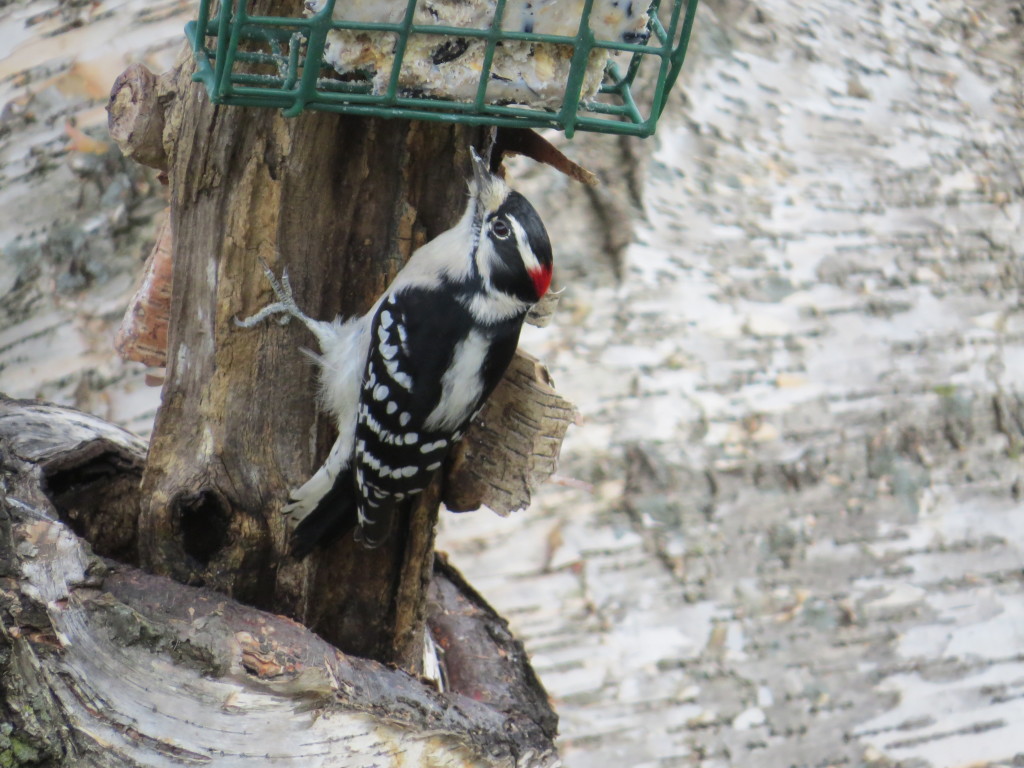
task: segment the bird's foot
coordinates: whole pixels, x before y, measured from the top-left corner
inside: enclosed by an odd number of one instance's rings
[[[249,328],[254,326],[268,317],[279,314],[283,316],[277,319],[280,325],[285,325],[294,317],[302,322],[309,328],[317,323],[303,313],[294,300],[287,269],[283,269],[280,281],[268,264],[262,260],[263,271],[275,295],[277,301],[263,308],[256,313],[246,318],[234,318],[235,324],[240,327]]]

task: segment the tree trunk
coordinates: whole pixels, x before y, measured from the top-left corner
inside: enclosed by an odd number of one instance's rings
[[[417,246],[451,226],[464,208],[470,144],[481,145],[487,130],[436,123],[375,120],[312,112],[287,120],[278,111],[219,107],[210,104],[187,63],[167,85],[163,133],[170,182],[174,264],[167,375],[143,483],[148,504],[139,520],[142,566],[188,584],[208,586],[256,606],[295,617],[347,652],[416,669],[421,653],[422,604],[430,570],[439,491],[433,487],[403,514],[391,539],[377,550],[365,550],[348,538],[300,563],[286,556],[286,523],[278,513],[290,490],[305,481],[325,457],[335,434],[314,403],[316,370],[301,350],[316,343],[298,323],[239,330],[232,319],[253,313],[271,299],[261,261],[279,272],[287,266],[299,305],[317,319],[366,312]]]

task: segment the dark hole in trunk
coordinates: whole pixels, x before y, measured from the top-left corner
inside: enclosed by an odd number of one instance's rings
[[[218,494],[207,490],[196,493],[179,496],[176,501],[183,547],[186,553],[201,565],[206,566],[229,542],[229,520],[227,506]]]

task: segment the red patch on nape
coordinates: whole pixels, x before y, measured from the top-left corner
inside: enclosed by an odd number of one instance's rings
[[[538,299],[542,298],[546,293],[550,285],[552,277],[552,271],[551,267],[541,267],[529,273],[533,281]]]

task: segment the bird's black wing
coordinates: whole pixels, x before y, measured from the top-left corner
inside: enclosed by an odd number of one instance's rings
[[[356,506],[356,496],[352,470],[348,468],[339,474],[330,490],[318,502],[316,507],[305,517],[301,520],[292,532],[290,542],[290,552],[295,557],[301,559],[307,555],[317,546],[326,546],[343,536],[355,527],[358,521]]]
[[[360,537],[369,547],[384,540],[390,530],[394,505],[424,489],[475,412],[503,374],[516,348],[521,320],[483,327],[475,323],[463,304],[446,293],[412,287],[392,294],[380,307],[372,322],[370,345],[359,408],[353,464],[361,521]],[[478,366],[471,365],[460,373],[473,396],[444,428],[427,428],[426,423],[444,394],[444,378],[455,360],[457,348],[471,330],[486,339]]]

